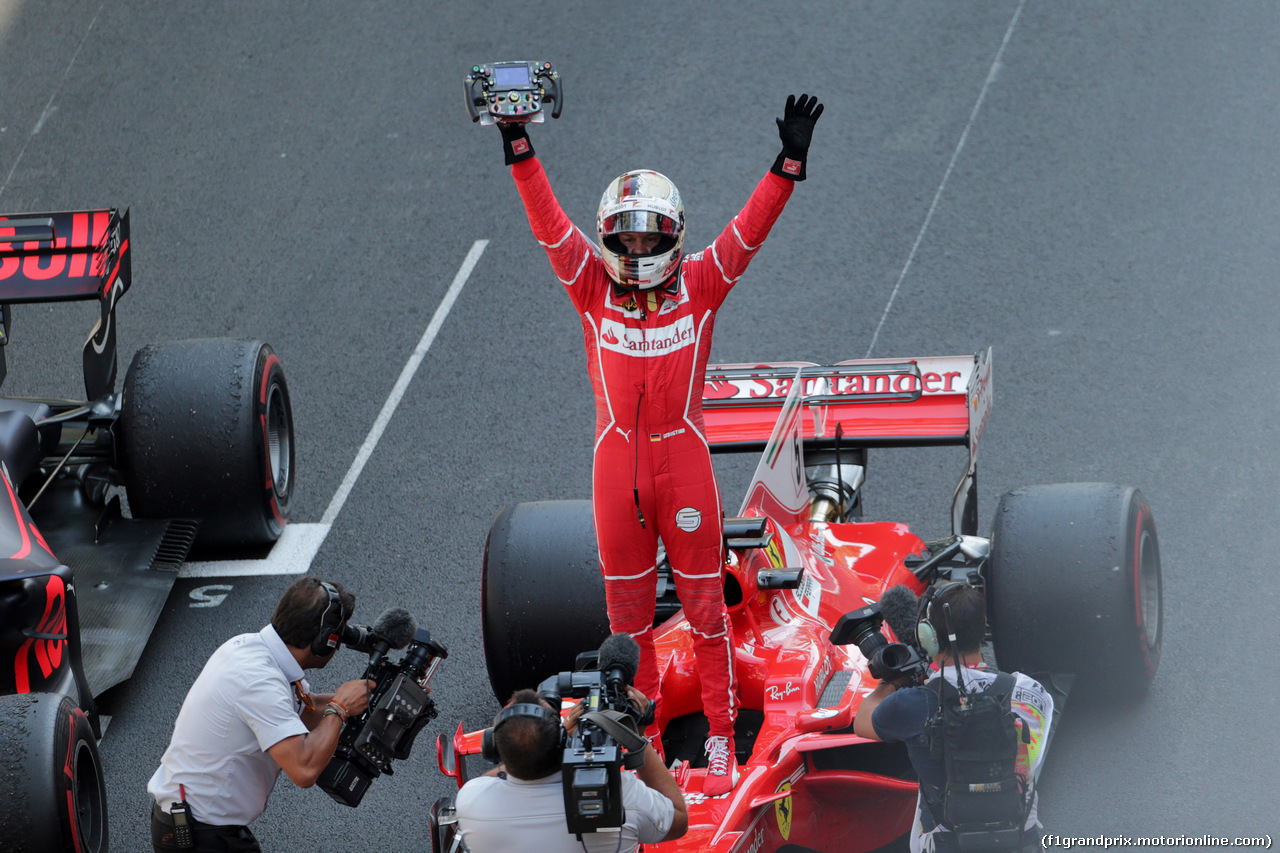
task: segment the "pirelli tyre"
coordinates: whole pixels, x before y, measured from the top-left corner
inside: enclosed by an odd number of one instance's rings
[[[482,622],[484,651],[492,690],[500,702],[505,702],[515,690],[535,686],[547,677],[573,668],[577,654],[596,649],[610,632],[589,500],[519,503],[503,511],[492,524],[485,546],[482,575]]]
[[[1006,671],[1074,673],[1085,689],[1119,698],[1139,698],[1147,692],[1158,667],[1162,643],[1162,582],[1158,540],[1152,511],[1137,488],[1103,483],[1079,483],[1033,486],[1011,491],[1000,498],[993,523],[988,581],[994,648],[999,667]]]
[[[288,518],[294,480],[293,421],[288,389],[279,357],[262,341],[216,338],[180,341],[144,347],[135,354],[125,379],[119,429],[129,508],[136,518],[192,518],[201,522],[195,546],[207,549],[271,544],[279,537]]]
[[[456,853],[455,847],[459,842],[456,838],[457,832],[456,817],[454,805],[454,797],[450,796],[437,798],[428,812],[428,824],[431,843],[431,853]]]
[[[109,849],[106,790],[96,742],[88,718],[70,698],[62,694],[38,693],[0,696],[0,788],[5,792],[0,801],[0,848],[9,853],[104,853]]]

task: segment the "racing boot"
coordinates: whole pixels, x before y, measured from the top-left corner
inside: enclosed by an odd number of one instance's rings
[[[708,796],[719,796],[729,793],[738,782],[738,770],[733,737],[711,736],[706,740],[705,749],[707,760],[707,772],[702,792]]]
[[[645,729],[644,736],[652,746],[665,767],[665,753],[662,738],[662,733],[660,728],[655,724]]]

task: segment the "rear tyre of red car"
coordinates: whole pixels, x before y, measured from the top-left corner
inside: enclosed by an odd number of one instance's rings
[[[38,694],[3,695],[0,702],[0,782],[5,792],[0,810],[0,847],[11,853],[104,853],[108,848],[107,797],[97,746],[89,720],[70,698],[61,694]]]
[[[547,677],[573,668],[578,653],[597,649],[610,632],[589,500],[519,503],[504,510],[494,521],[486,541],[482,575],[482,621],[484,649],[491,685],[499,702],[505,702],[516,689],[535,687]]]
[[[132,515],[142,518],[192,518],[200,521],[196,547],[217,548],[267,545],[278,539],[287,520],[294,481],[293,424],[288,388],[279,358],[265,342],[219,338],[181,341],[144,347],[136,353],[125,379],[120,423],[122,463],[127,476],[127,494]]]
[[[993,522],[989,578],[990,619],[997,661],[1004,671],[1075,673],[1083,686],[1107,696],[1135,699],[1147,693],[1158,666],[1162,643],[1162,603],[1160,555],[1153,514],[1139,490],[1101,482],[1031,486],[1002,495]]]

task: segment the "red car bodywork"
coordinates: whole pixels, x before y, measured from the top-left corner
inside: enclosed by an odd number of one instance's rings
[[[851,725],[860,701],[876,684],[857,645],[832,645],[831,629],[843,614],[879,600],[886,588],[903,583],[918,593],[924,586],[903,561],[927,548],[904,523],[813,520],[800,446],[839,434],[848,447],[934,445],[968,445],[970,466],[953,503],[953,524],[959,524],[975,465],[977,443],[991,405],[990,356],[979,356],[848,362],[828,367],[797,364],[717,367],[709,371],[704,403],[708,438],[713,445],[746,451],[764,441],[764,454],[739,516],[766,516],[769,536],[764,546],[730,550],[726,566],[726,599],[735,637],[735,666],[742,708],[762,715],[748,761],[740,765],[740,781],[730,794],[709,799],[701,793],[706,771],[682,762],[674,770],[689,809],[689,831],[677,840],[643,847],[647,851],[741,851],[809,850],[872,851],[909,831],[918,793],[903,750],[855,736]],[[689,627],[679,612],[655,632],[663,701],[662,724],[702,710]],[[480,753],[481,733],[464,733],[460,726],[451,743],[453,755],[440,755],[442,770],[465,782],[464,757]],[[762,587],[761,578],[778,569],[804,567],[798,587],[779,589]]]

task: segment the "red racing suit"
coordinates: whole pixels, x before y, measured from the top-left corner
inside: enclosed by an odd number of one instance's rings
[[[633,635],[642,651],[635,687],[655,701],[661,697],[653,636],[658,538],[665,546],[684,613],[692,629],[704,711],[710,723],[710,734],[732,737],[738,699],[732,668],[732,638],[723,597],[723,516],[702,417],[702,395],[715,313],[768,234],[792,193],[794,182],[767,172],[742,210],[706,250],[686,255],[674,280],[650,291],[623,290],[608,275],[597,246],[574,227],[560,206],[538,161],[531,158],[513,165],[513,174],[533,230],[580,316],[596,407],[596,433],[593,474],[593,510],[611,630]]]

